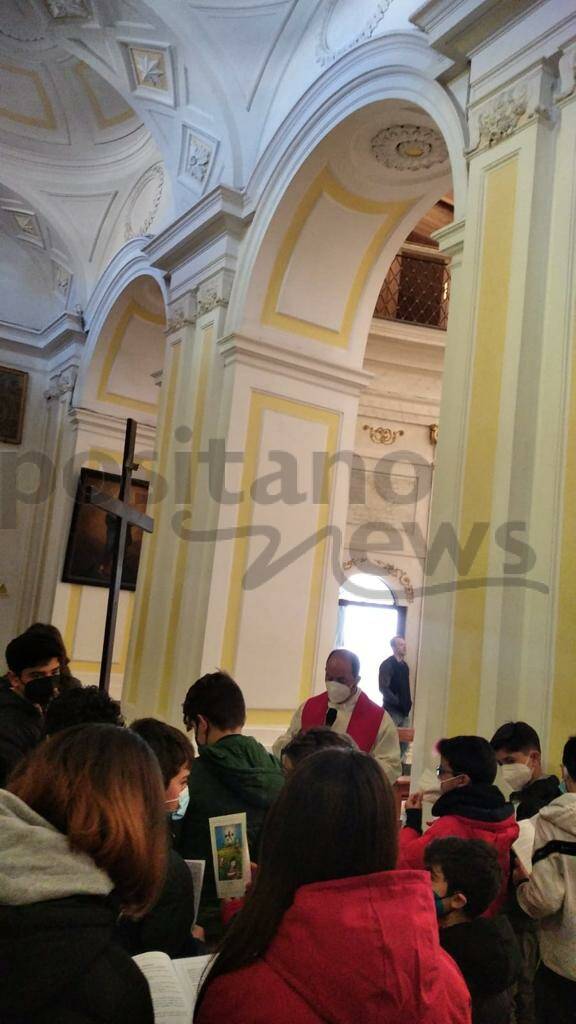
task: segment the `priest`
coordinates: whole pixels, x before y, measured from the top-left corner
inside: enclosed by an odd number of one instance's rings
[[[396,726],[387,712],[368,698],[359,687],[360,677],[360,665],[358,657],[352,652],[344,649],[336,649],[331,652],[326,662],[325,675],[326,691],[310,698],[299,707],[293,716],[288,731],[279,737],[273,745],[273,753],[279,758],[282,750],[299,731],[325,725],[340,733],[346,733],[352,737],[360,749],[374,756],[392,785],[401,773],[400,748]]]

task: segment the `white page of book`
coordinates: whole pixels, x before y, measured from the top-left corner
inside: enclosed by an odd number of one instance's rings
[[[193,924],[196,924],[200,901],[204,875],[205,871],[205,860],[186,860],[185,862],[192,876],[194,889],[194,919]]]
[[[524,819],[518,822],[519,832],[519,836],[512,845],[513,850],[525,871],[530,875],[532,871],[532,856],[534,844],[535,832],[535,821],[536,815],[532,818]]]
[[[149,985],[154,1011],[155,1024],[191,1024],[195,993],[191,993],[190,982],[185,989],[181,984],[179,978],[174,969],[174,964],[166,954],[159,952],[149,952],[132,957],[147,979]]]
[[[213,959],[212,954],[203,956],[184,958],[172,961],[172,966],[178,979],[182,990],[187,993],[193,1008],[195,1003],[198,990],[207,967]]]

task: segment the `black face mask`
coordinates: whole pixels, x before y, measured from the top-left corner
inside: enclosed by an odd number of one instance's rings
[[[43,677],[31,680],[25,686],[24,695],[27,700],[34,704],[38,705],[44,710],[55,696],[59,688],[60,676]]]

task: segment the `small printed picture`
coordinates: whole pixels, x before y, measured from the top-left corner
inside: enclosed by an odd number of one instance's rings
[[[246,814],[244,812],[216,817],[209,819],[213,860],[213,867],[217,893],[220,898],[243,896],[251,877],[249,848],[248,847]]]
[[[215,833],[218,862],[218,877],[220,881],[230,881],[242,878],[243,869],[242,860],[242,851],[243,840],[241,823],[224,826],[220,825],[215,827]]]

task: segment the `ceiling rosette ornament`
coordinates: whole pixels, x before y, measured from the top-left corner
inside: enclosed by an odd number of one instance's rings
[[[350,5],[349,0],[329,0],[321,26],[316,48],[316,58],[321,67],[326,67],[354,48],[372,37],[378,25],[383,19],[394,0],[382,0],[375,4],[374,11],[365,21],[361,22],[359,31],[354,31],[350,35],[350,12],[355,5]]]
[[[448,162],[449,156],[442,134],[435,128],[410,124],[388,126],[377,133],[371,141],[371,150],[376,160],[388,168],[396,170],[419,171]]]

